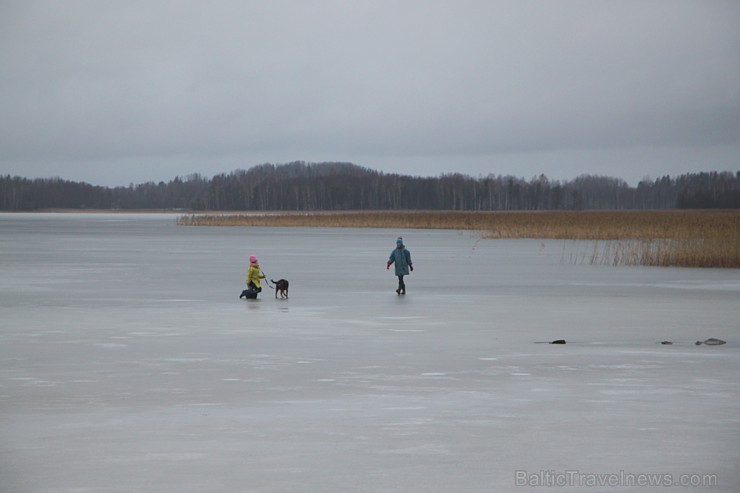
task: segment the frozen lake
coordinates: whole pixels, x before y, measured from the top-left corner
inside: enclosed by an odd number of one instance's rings
[[[689,491],[740,492],[740,271],[593,266],[571,263],[571,252],[588,251],[588,245],[557,241],[479,240],[474,234],[458,231],[177,227],[174,215],[0,214],[0,492],[342,492]],[[290,280],[290,300],[278,300],[267,287],[256,301],[239,300],[250,254],[256,254],[268,277]],[[384,266],[398,234],[403,235],[415,262],[405,298],[395,295],[396,279]],[[728,341],[724,346],[695,346],[693,342],[713,337]],[[541,343],[565,338],[566,346]]]

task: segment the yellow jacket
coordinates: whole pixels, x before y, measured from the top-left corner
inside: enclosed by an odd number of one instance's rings
[[[257,288],[261,288],[260,279],[264,279],[266,277],[261,272],[259,265],[251,264],[250,265],[247,272],[246,281],[248,285],[251,281]]]

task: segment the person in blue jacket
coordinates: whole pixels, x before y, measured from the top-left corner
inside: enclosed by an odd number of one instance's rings
[[[404,281],[404,276],[410,274],[410,271],[414,271],[410,251],[405,248],[402,237],[398,237],[396,241],[396,248],[391,253],[387,263],[387,271],[393,263],[395,266],[395,275],[398,277],[399,283],[395,293],[400,294],[406,294],[406,287]]]

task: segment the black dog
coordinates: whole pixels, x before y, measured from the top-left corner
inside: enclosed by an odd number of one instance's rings
[[[275,286],[275,297],[277,298],[279,292],[281,297],[282,298],[288,298],[289,281],[283,279],[279,279],[278,281],[270,280]]]

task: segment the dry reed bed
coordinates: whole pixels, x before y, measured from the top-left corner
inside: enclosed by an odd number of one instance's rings
[[[496,212],[410,211],[338,212],[194,215],[178,217],[177,224],[199,226],[338,227],[413,229],[460,229],[481,231],[482,238],[532,238],[594,241],[593,251],[588,257],[588,262],[600,264],[740,268],[740,211],[697,211],[669,210],[665,211],[596,211]]]
[[[304,227],[379,228],[420,229],[456,229],[479,230],[486,229],[493,213],[482,212],[477,213],[446,211],[438,212],[416,211],[339,211],[335,212],[309,212],[305,213],[289,212],[248,213],[240,214],[203,214],[180,216],[176,224],[198,226],[239,226]]]

